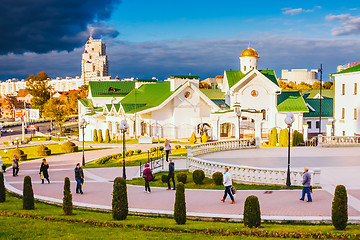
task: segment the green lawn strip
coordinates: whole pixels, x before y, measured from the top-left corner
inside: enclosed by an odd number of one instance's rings
[[[37,155],[36,150],[38,146],[31,146],[29,147],[20,147],[19,149],[23,150],[26,155],[27,153],[27,161],[35,159],[41,158],[42,156]],[[6,166],[10,166],[12,163],[13,156],[10,156],[10,152],[14,149],[8,149],[6,154],[4,150],[0,150],[0,155],[2,158],[3,162]],[[65,154],[61,149],[61,145],[57,144],[51,144],[47,145],[43,145],[47,147],[51,150],[51,155],[46,157],[48,157],[61,154]],[[90,147],[85,147],[84,151],[89,151],[101,149],[107,149],[110,147],[100,147],[96,148]],[[78,152],[79,152],[83,151],[81,147],[79,147]]]
[[[148,161],[148,155],[147,151],[139,154],[134,153],[134,155],[125,157],[125,165],[128,166],[138,166],[141,164],[139,163],[144,163]],[[122,156],[121,158],[114,159],[110,160],[103,164],[98,164],[96,160],[87,164],[84,168],[100,168],[117,167],[122,166],[123,160]],[[181,149],[172,149],[172,155],[170,156],[186,156],[187,152],[187,149],[183,148],[179,148]],[[153,152],[153,157],[157,156],[156,155],[156,151],[154,154]],[[122,154],[121,150],[118,152]]]
[[[45,226],[49,227],[49,232],[53,232],[56,237],[57,228],[65,234],[76,234],[76,231],[72,232],[71,229],[75,230],[79,228],[83,229],[85,236],[102,237],[102,235],[97,235],[94,231],[109,231],[109,234],[117,231],[124,232],[129,232],[141,230],[145,237],[148,232],[152,232],[160,234],[167,233],[185,233],[200,234],[201,238],[207,236],[208,234],[218,236],[222,235],[249,236],[253,236],[286,237],[307,236],[311,235],[319,238],[348,239],[354,239],[354,234],[360,235],[360,225],[349,225],[344,232],[335,230],[333,226],[322,224],[318,225],[312,224],[277,224],[263,223],[259,229],[250,229],[243,226],[243,223],[220,222],[210,222],[191,220],[187,220],[186,225],[177,225],[174,219],[162,217],[149,217],[129,215],[127,219],[123,221],[113,221],[111,213],[78,209],[74,209],[74,215],[68,216],[63,215],[61,207],[40,202],[35,202],[35,210],[22,210],[22,200],[12,194],[8,193],[6,202],[0,204],[0,221],[7,224],[0,224],[0,235],[10,230],[10,233],[15,234],[14,228],[9,227],[13,225],[21,232],[23,231],[27,234],[46,234],[42,231],[38,231],[36,226]],[[25,239],[23,235],[20,239]],[[23,227],[29,224],[29,227]],[[95,226],[101,226],[102,228]]]
[[[183,172],[187,174],[187,181],[185,185],[185,188],[192,189],[207,189],[224,190],[224,186],[222,185],[216,185],[212,179],[205,177],[204,181],[203,179],[203,184],[195,184],[193,180],[192,173],[188,171],[176,171],[175,174],[175,181],[177,182],[176,178],[176,174],[180,172]],[[275,190],[288,189],[288,188],[282,186],[270,185],[261,185],[243,184],[233,183],[233,186],[238,190]],[[168,173],[166,172],[161,172],[154,174],[155,178],[155,180],[151,182],[150,183],[151,186],[160,187],[168,187],[167,183],[163,183],[161,179],[162,179],[161,175],[166,175],[167,177]],[[128,184],[139,185],[144,185],[144,181],[142,177],[141,177],[127,181]],[[290,189],[301,189],[301,187],[296,187],[292,186]]]

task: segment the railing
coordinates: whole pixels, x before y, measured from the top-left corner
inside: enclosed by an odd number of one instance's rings
[[[210,177],[216,172],[223,172],[224,167],[228,167],[230,172],[231,172],[233,181],[238,182],[260,184],[283,185],[286,183],[287,171],[286,169],[257,168],[253,167],[242,166],[238,166],[229,164],[213,162],[194,157],[188,157],[188,163],[189,171],[194,171],[198,169],[204,170],[205,176]],[[290,174],[291,184],[294,186],[302,186],[303,172],[301,171],[296,171],[292,170]],[[320,186],[320,170],[316,169],[312,172],[310,171],[312,178],[313,182],[313,186]]]
[[[255,139],[246,139],[228,140],[213,142],[205,143],[194,145],[188,145],[187,148],[187,153],[188,157],[198,156],[199,155],[208,153],[221,151],[230,150],[244,149],[255,148],[259,146],[259,139],[257,138]]]
[[[164,167],[164,156],[163,151],[160,151],[158,147],[155,152],[146,151],[148,152],[148,158],[147,162],[143,163],[140,163],[140,176],[142,176],[142,173],[145,168],[145,164],[149,164],[150,169],[153,171],[156,169],[161,168],[163,171]]]
[[[318,144],[319,146],[332,145],[360,145],[360,136],[327,136],[319,135],[318,138]]]

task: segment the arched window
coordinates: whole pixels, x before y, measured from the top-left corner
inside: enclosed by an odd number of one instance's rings
[[[266,110],[264,109],[261,110],[262,116],[262,120],[266,120]]]
[[[244,71],[246,71],[246,66],[244,66]]]

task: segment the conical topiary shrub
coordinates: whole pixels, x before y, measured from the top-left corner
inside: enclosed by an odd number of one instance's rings
[[[337,230],[343,230],[346,228],[348,219],[348,206],[347,202],[348,200],[347,193],[346,189],[344,185],[338,185],[336,186],[332,205],[332,214],[331,219],[332,217],[332,223]]]
[[[51,150],[47,147],[43,145],[41,145],[36,148],[36,153],[40,156],[47,156],[51,155]]]
[[[189,141],[191,144],[195,144],[197,140],[194,132],[193,132],[189,140]]]
[[[275,127],[273,128],[272,129],[270,133],[269,141],[269,145],[271,146],[276,146],[276,145],[278,142],[278,136],[276,127]]]
[[[103,141],[102,129],[99,129],[98,132],[98,142],[100,143],[104,142]]]
[[[64,215],[72,215],[73,205],[72,200],[72,196],[70,188],[70,180],[67,176],[64,181],[63,201],[62,207]]]
[[[186,223],[186,208],[185,195],[185,191],[184,184],[180,182],[176,184],[175,205],[174,203],[174,218],[177,224],[181,224],[181,225]]]
[[[201,138],[201,142],[204,143],[208,142],[208,138],[209,139],[206,133],[204,132]]]
[[[257,197],[253,195],[251,195],[246,198],[244,206],[244,212],[243,216],[244,216],[243,222],[244,220],[244,225],[251,228],[252,227],[259,227],[261,223],[261,218],[260,207],[259,202]]]
[[[279,138],[279,146],[282,147],[287,147],[288,145],[289,137],[288,133],[288,129],[286,128],[281,130],[280,129]]]
[[[23,190],[23,209],[26,210],[33,210],[34,208],[34,197],[32,185],[31,178],[30,176],[26,176],[24,177]]]
[[[14,156],[15,154],[19,159],[19,161],[23,161],[27,160],[27,154],[24,154],[24,151],[18,148],[15,149],[10,151],[9,156],[9,157],[11,160]]]
[[[113,189],[112,210],[113,219],[118,220],[125,220],[128,214],[128,203],[127,192],[126,181],[125,179],[121,177],[117,177],[114,181]]]
[[[5,202],[6,200],[6,192],[4,184],[4,177],[3,172],[0,172],[0,202]]]
[[[110,137],[109,129],[106,129],[105,139],[105,143],[110,143],[111,140]]]
[[[98,138],[97,131],[95,128],[93,131],[93,140],[94,142],[98,142]]]

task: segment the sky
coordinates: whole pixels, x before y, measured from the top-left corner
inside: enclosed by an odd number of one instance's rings
[[[259,69],[274,69],[278,78],[281,78],[281,69],[317,69],[323,64],[323,79],[328,81],[330,73],[336,72],[336,66],[360,61],[360,5],[358,1],[308,0],[299,1],[281,0],[277,1],[209,0],[184,0],[180,1],[144,0],[1,0],[0,17],[0,80],[15,78],[21,79],[41,71],[46,71],[51,78],[81,76],[81,55],[84,50],[84,45],[90,34],[95,38],[101,38],[106,43],[109,62],[109,73],[112,77],[157,78],[162,81],[171,75],[198,75],[203,79],[223,74],[224,70],[240,70],[239,57],[250,41],[252,46],[259,54]]]

